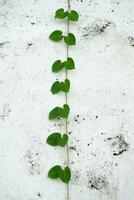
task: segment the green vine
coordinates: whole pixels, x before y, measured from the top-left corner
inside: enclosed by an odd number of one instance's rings
[[[60,19],[64,19],[66,18],[68,23],[67,26],[68,26],[67,31],[67,35],[63,35],[63,32],[60,30],[56,30],[51,33],[49,37],[49,39],[55,42],[61,41],[62,39],[67,46],[67,60],[65,61],[57,60],[53,63],[52,68],[52,72],[57,73],[55,72],[59,72],[63,69],[65,69],[66,73],[66,78],[65,80],[60,82],[56,81],[52,84],[51,89],[52,94],[56,94],[60,92],[64,92],[66,101],[62,108],[58,106],[57,106],[50,111],[49,116],[49,120],[56,120],[57,118],[61,118],[65,119],[65,133],[62,134],[58,132],[55,132],[49,135],[46,141],[46,143],[52,146],[58,146],[63,147],[67,146],[67,165],[69,165],[69,160],[68,139],[68,134],[67,125],[68,121],[67,120],[69,115],[70,109],[70,108],[67,102],[67,93],[69,92],[70,88],[70,82],[67,76],[68,72],[66,71],[75,69],[75,65],[74,60],[70,57],[68,55],[68,46],[71,46],[76,44],[76,38],[74,34],[69,32],[69,21],[75,22],[79,20],[79,15],[75,10],[71,10],[70,5],[70,0],[68,0],[68,10],[66,11],[62,8],[56,10],[55,14],[55,18]],[[48,173],[48,177],[52,179],[59,179],[63,182],[67,184],[68,192],[68,200],[69,198],[69,191],[68,184],[71,178],[71,171],[69,167],[70,166],[67,166],[63,168],[61,166],[57,165],[50,169]]]

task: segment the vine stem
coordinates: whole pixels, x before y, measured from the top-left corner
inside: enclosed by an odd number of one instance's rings
[[[66,160],[68,168],[70,164],[69,149],[69,147],[67,143],[66,149],[67,154],[67,158],[66,159],[68,160]],[[67,200],[70,200],[70,193],[69,184],[67,184]],[[67,0],[67,10],[70,11],[71,9],[71,4],[70,0]],[[65,131],[68,135],[68,119],[66,119],[65,126]],[[68,18],[67,23],[67,35],[68,35],[70,27],[69,20]],[[68,58],[69,56],[69,46],[67,45],[66,57]],[[65,101],[67,105],[68,103],[68,96],[66,92],[65,94]],[[68,70],[66,68],[65,74],[67,80],[68,78]]]

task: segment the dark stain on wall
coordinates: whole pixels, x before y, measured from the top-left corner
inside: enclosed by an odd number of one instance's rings
[[[129,144],[125,141],[124,136],[120,134],[121,135],[114,136],[116,137],[110,137],[106,139],[111,142],[111,146],[113,154],[113,156],[117,156],[122,154],[126,151],[128,150],[129,146]]]
[[[134,47],[134,37],[130,37],[132,36],[128,37],[129,43],[131,47]]]
[[[1,118],[4,122],[5,120],[9,115],[12,110],[11,111],[10,107],[8,103],[6,105],[5,103],[2,107],[2,111],[0,111],[0,120]]]
[[[108,182],[105,176],[99,175],[98,176],[94,176],[90,177],[89,181],[88,182],[88,187],[90,187],[92,189],[101,190],[105,190],[105,188],[107,188],[109,183]]]
[[[104,32],[112,23],[111,21],[103,20],[105,21],[97,20],[95,21],[94,22],[94,23],[88,26],[85,26],[83,29],[83,33],[82,37],[87,38],[90,36],[95,36],[100,34]]]
[[[29,167],[29,173],[32,175],[39,175],[40,173],[40,165],[39,158],[39,154],[37,151],[36,153],[34,152],[30,149],[26,152],[26,155],[25,156],[28,161]]]

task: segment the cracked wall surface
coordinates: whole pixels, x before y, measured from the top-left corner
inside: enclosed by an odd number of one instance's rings
[[[69,78],[71,82],[71,87],[68,99],[71,110],[68,123],[69,133],[70,138],[69,143],[70,165],[72,172],[72,177],[70,185],[70,200],[134,200],[134,155],[134,67],[134,0],[71,0],[71,7],[80,13],[80,18],[79,23],[70,23],[70,31],[76,35],[77,39],[77,46],[69,48],[69,55],[76,61],[76,70],[69,72]],[[65,34],[67,29],[66,22],[54,19],[54,11],[60,7],[67,8],[67,1],[63,0],[56,0],[52,1],[46,0],[0,0],[0,200],[37,200],[41,199],[46,200],[66,200],[66,186],[58,180],[53,181],[47,178],[47,173],[50,167],[56,164],[64,165],[66,161],[66,150],[61,148],[52,148],[45,143],[47,137],[51,132],[58,131],[64,132],[65,128],[64,120],[52,122],[48,121],[48,113],[55,106],[64,104],[65,100],[64,94],[52,96],[50,92],[51,85],[57,79],[62,81],[65,77],[64,71],[58,74],[51,73],[51,65],[57,59],[66,60],[66,46],[62,42],[57,44],[49,41],[48,36],[55,29],[61,29]]]

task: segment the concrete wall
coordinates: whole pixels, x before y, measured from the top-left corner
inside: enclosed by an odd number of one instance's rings
[[[77,37],[77,46],[69,49],[70,56],[74,58],[76,62],[76,70],[69,72],[69,77],[71,81],[71,88],[68,99],[71,109],[71,113],[69,117],[69,125],[70,139],[69,143],[70,151],[70,165],[72,169],[72,178],[70,186],[70,200],[134,200],[134,142],[134,0],[71,0],[72,9],[76,9],[80,14],[80,21],[70,26],[71,32],[75,33]],[[0,199],[3,200],[66,200],[66,186],[58,180],[54,181],[47,178],[48,169],[55,164],[60,164],[64,166],[66,159],[66,150],[61,148],[53,148],[45,144],[45,140],[51,131],[64,131],[64,121],[60,121],[52,122],[48,121],[48,113],[55,105],[61,105],[66,101],[63,94],[52,96],[50,92],[51,85],[56,78],[62,80],[65,76],[64,72],[56,75],[51,73],[51,64],[57,59],[66,60],[66,46],[62,43],[56,44],[48,40],[49,34],[55,29],[60,29],[66,32],[66,23],[52,18],[56,9],[62,7],[67,8],[67,4],[66,0],[0,0]]]

